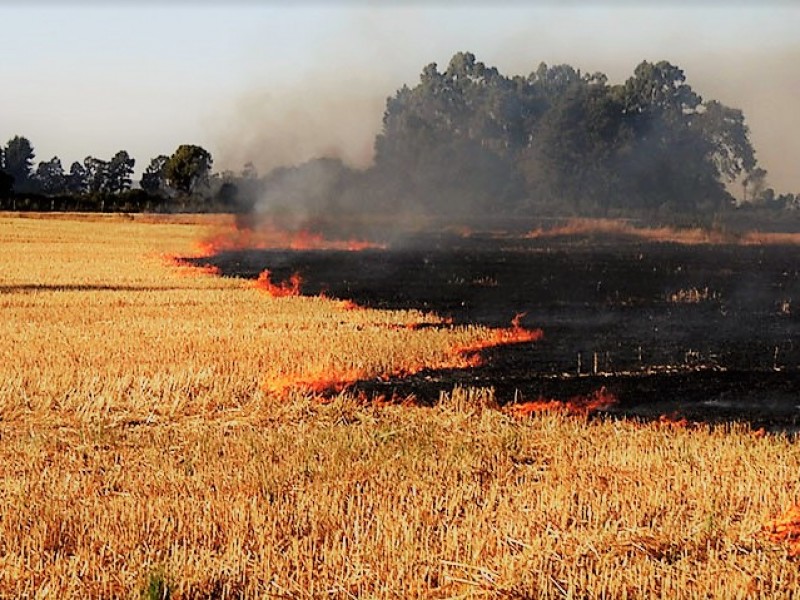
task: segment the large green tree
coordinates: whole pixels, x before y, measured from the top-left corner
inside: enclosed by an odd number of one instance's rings
[[[212,164],[212,158],[209,152],[199,146],[186,144],[178,147],[165,164],[163,172],[168,185],[179,192],[187,195],[196,192],[202,186],[207,184]]]

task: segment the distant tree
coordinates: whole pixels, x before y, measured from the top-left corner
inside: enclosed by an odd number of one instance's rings
[[[13,189],[14,179],[12,176],[5,172],[5,150],[0,146],[0,200],[10,196]]]
[[[212,162],[212,157],[206,150],[199,146],[193,145],[180,145],[164,165],[164,176],[169,186],[181,193],[188,194],[196,192],[200,185],[207,185]]]
[[[0,171],[0,199],[8,198],[10,196],[13,189],[14,180],[12,176],[1,170]]]
[[[245,179],[258,179],[258,172],[256,168],[252,162],[248,161],[244,166],[240,176]]]
[[[165,166],[170,158],[164,155],[160,155],[152,159],[150,163],[143,173],[140,183],[141,188],[149,194],[155,195],[162,194],[166,187],[165,172]]]
[[[49,161],[39,163],[35,175],[36,180],[40,189],[44,194],[50,195],[63,194],[66,190],[66,179],[60,159],[56,156]]]
[[[529,190],[542,202],[554,205],[559,204],[571,212],[606,214],[619,183],[614,167],[615,155],[621,143],[620,105],[609,92],[603,77],[596,77],[590,80],[579,78],[576,74],[562,77],[564,87],[559,87],[561,95],[552,99],[553,104],[542,119],[527,149],[520,154],[520,166]]]
[[[130,189],[132,181],[131,177],[135,166],[135,159],[130,157],[127,151],[121,150],[115,154],[107,164],[107,190],[113,194],[117,194],[123,191]]]
[[[88,155],[83,162],[86,178],[86,182],[87,192],[91,194],[100,194],[109,192],[108,166],[108,162]]]
[[[743,202],[747,202],[754,203],[759,201],[766,187],[766,181],[767,171],[759,166],[751,170],[743,180]]]
[[[88,176],[86,168],[80,162],[76,161],[71,165],[69,174],[66,177],[66,188],[69,193],[74,194],[82,194],[88,192]]]
[[[748,174],[755,168],[756,162],[754,150],[749,139],[749,130],[744,121],[744,117],[741,110],[730,108],[715,100],[703,103],[703,110],[697,116],[695,120],[705,141],[708,145],[708,154],[715,167],[718,176],[725,178],[729,182],[733,181],[742,174]]]
[[[33,147],[27,138],[19,136],[15,136],[8,143],[4,152],[4,171],[14,178],[14,188],[17,193],[36,191],[35,182],[33,178],[33,163],[35,156]]]

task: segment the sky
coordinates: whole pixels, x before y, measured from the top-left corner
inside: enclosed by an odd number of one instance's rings
[[[642,60],[667,60],[683,69],[689,83],[700,95],[743,110],[760,163],[769,172],[768,183],[779,191],[800,192],[800,2],[773,0],[638,2],[631,0],[550,2],[490,1],[328,2],[178,0],[133,2],[0,0],[3,59],[0,63],[0,144],[19,134],[31,139],[38,162],[58,155],[65,167],[90,155],[107,159],[123,148],[136,159],[138,173],[158,154],[171,154],[181,143],[198,144],[212,152],[215,170],[240,170],[249,160],[263,173],[276,166],[299,163],[318,156],[336,156],[355,166],[368,166],[387,98],[403,85],[415,85],[424,66],[435,61],[443,71],[454,52],[467,51],[505,75],[527,75],[540,64],[569,64],[586,72],[603,71],[612,83],[622,83]]]

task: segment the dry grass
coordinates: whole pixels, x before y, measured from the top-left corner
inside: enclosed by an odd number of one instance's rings
[[[342,394],[326,404],[301,391],[273,390],[270,382],[324,372],[382,375],[453,360],[452,349],[489,341],[495,333],[478,328],[407,328],[408,323],[438,318],[415,313],[348,310],[342,303],[314,298],[271,298],[240,281],[186,273],[163,260],[162,253],[189,253],[206,225],[112,220],[93,222],[0,218],[0,497],[0,597],[137,598],[169,590],[172,598],[298,597],[664,597],[792,597],[800,584],[800,570],[787,545],[769,538],[761,525],[799,500],[800,450],[786,437],[756,435],[743,427],[688,429],[540,413],[524,418],[494,408],[491,390],[456,390],[430,409],[365,402]]]
[[[669,242],[688,245],[713,244],[769,245],[800,245],[800,234],[752,231],[740,233],[702,228],[677,228],[664,226],[658,227],[638,226],[626,219],[582,218],[568,219],[565,224],[553,227],[535,229],[526,235],[530,238],[542,238],[579,235],[609,235],[631,237],[653,242]]]

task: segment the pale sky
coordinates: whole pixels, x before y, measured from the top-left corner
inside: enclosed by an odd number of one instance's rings
[[[385,100],[404,84],[414,86],[424,65],[435,61],[443,70],[453,53],[467,50],[506,75],[529,74],[540,62],[569,64],[584,71],[607,73],[611,83],[622,83],[641,60],[668,60],[684,69],[689,84],[706,99],[715,99],[744,110],[760,162],[770,172],[769,183],[781,191],[800,191],[800,2],[677,2],[661,4],[628,1],[496,3],[486,1],[379,3],[363,1],[317,3],[188,1],[120,3],[0,0],[3,58],[0,62],[0,144],[17,134],[30,138],[39,161],[58,155],[65,167],[90,155],[106,159],[122,148],[136,158],[138,173],[158,154],[171,154],[182,142],[202,145],[213,154],[215,169],[240,169],[249,159],[263,172],[280,163],[296,163],[320,155],[336,155],[357,166],[369,164],[373,138],[380,129]]]

